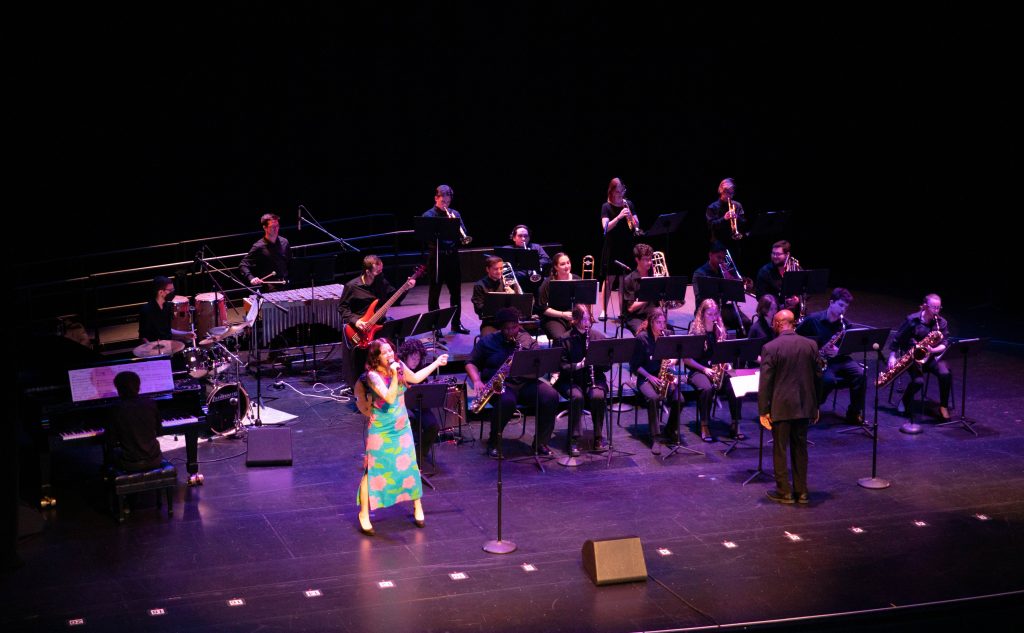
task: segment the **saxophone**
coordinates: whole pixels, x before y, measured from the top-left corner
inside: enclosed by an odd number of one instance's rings
[[[521,345],[517,339],[514,351],[509,355],[491,378],[482,392],[478,395],[469,409],[475,414],[479,414],[492,396],[495,394],[503,394],[505,390],[505,381],[510,370],[515,353],[521,349]]]
[[[938,330],[932,330],[925,338],[918,342],[906,353],[900,358],[892,368],[880,373],[876,381],[876,387],[882,387],[886,385],[909,368],[912,363],[924,364],[930,355],[929,348],[938,345],[943,339],[942,333]]]
[[[828,359],[825,355],[824,351],[826,347],[833,346],[837,346],[839,342],[845,334],[846,330],[846,324],[844,318],[840,315],[841,330],[828,340],[826,344],[819,349],[819,353],[817,361],[822,373],[827,369]]]
[[[661,384],[660,388],[656,390],[658,399],[662,399],[666,398],[670,388],[674,383],[677,377],[671,372],[673,359],[667,358],[661,361],[659,372],[657,377]]]

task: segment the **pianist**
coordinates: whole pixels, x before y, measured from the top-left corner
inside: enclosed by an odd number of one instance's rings
[[[114,384],[120,400],[110,413],[110,420],[105,434],[110,462],[119,469],[130,471],[144,471],[159,467],[162,463],[163,457],[157,437],[161,432],[161,419],[156,403],[151,399],[139,397],[141,382],[140,377],[135,372],[123,371],[114,376]]]

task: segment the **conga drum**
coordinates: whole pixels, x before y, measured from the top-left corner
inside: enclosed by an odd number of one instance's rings
[[[176,295],[172,298],[173,308],[173,314],[171,327],[176,330],[183,331],[191,331],[191,319],[189,310],[190,306],[188,296]]]
[[[195,298],[196,308],[196,333],[198,337],[203,338],[209,336],[208,331],[213,327],[227,325],[227,312],[223,294],[213,292],[197,294]]]

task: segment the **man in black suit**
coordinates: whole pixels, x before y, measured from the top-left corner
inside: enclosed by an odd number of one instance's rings
[[[809,502],[807,483],[807,433],[809,424],[817,422],[819,416],[818,401],[822,375],[818,361],[818,347],[816,342],[796,334],[794,314],[788,310],[779,310],[773,320],[773,328],[779,336],[762,347],[759,384],[759,412],[761,425],[771,431],[774,441],[773,456],[776,490],[767,491],[768,497],[777,502],[787,504]],[[791,488],[787,470],[786,453],[791,444],[793,483]]]

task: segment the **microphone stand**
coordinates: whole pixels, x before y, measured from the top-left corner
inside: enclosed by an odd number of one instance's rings
[[[885,479],[877,477],[878,430],[878,407],[879,399],[877,382],[880,371],[881,359],[881,351],[876,349],[876,364],[873,412],[874,417],[872,428],[869,434],[872,438],[873,442],[872,453],[872,468],[871,477],[862,478],[858,479],[858,485],[864,488],[871,489],[884,489],[890,487],[890,482]],[[866,361],[866,347],[864,352]]]
[[[302,218],[302,212],[305,211],[307,215],[306,222],[327,236],[345,249],[357,253],[361,252],[360,249],[352,245],[344,239],[336,236],[329,232],[319,223],[308,209],[303,205],[299,205],[299,218],[300,222]]]

